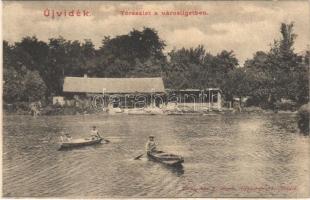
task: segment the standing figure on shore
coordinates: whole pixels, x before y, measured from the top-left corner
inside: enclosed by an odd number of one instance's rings
[[[146,150],[147,154],[149,154],[157,152],[157,145],[154,140],[154,136],[150,135],[152,136],[149,136],[149,139],[147,143],[146,144]]]
[[[41,107],[41,103],[40,101],[38,102],[34,102],[29,105],[30,109],[30,112],[33,117],[38,117],[36,116],[40,115],[40,110],[39,110]]]

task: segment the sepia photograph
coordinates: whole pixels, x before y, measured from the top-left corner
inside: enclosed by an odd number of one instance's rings
[[[86,199],[117,198],[310,198],[309,77],[310,43],[310,10],[309,1],[140,1],[10,1],[1,1],[2,13],[2,128],[2,198],[69,198]]]

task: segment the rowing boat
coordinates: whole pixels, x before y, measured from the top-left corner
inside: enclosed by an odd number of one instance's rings
[[[180,166],[184,161],[183,157],[181,156],[169,153],[166,153],[162,151],[158,151],[156,152],[147,154],[150,159],[164,164],[170,166]]]
[[[87,146],[102,143],[100,142],[104,139],[100,138],[92,139],[87,138],[85,139],[72,139],[71,141],[63,142],[61,144],[59,149],[65,149],[77,147]]]

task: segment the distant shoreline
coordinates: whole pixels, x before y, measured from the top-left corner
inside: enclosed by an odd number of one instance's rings
[[[47,106],[39,110],[41,113],[37,116],[45,116],[78,115],[94,115],[98,114],[107,115],[198,115],[202,116],[207,115],[225,115],[230,114],[234,115],[243,114],[297,114],[298,111],[283,110],[279,110],[276,112],[272,110],[268,109],[264,109],[255,107],[256,108],[250,107],[244,107],[242,111],[240,112],[234,109],[223,108],[221,111],[217,110],[198,110],[194,111],[182,110],[167,110],[159,108],[153,111],[149,108],[143,109],[111,109],[103,111],[93,110],[88,110],[86,109],[82,110],[77,108],[71,107],[65,107],[51,108],[51,106]],[[4,115],[31,115],[30,111],[20,110],[14,111],[10,111],[4,108]]]

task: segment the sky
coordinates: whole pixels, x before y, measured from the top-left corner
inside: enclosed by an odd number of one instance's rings
[[[255,51],[268,51],[274,40],[281,37],[279,30],[281,22],[289,23],[293,21],[295,25],[295,32],[298,36],[295,43],[296,52],[299,53],[309,48],[310,25],[310,9],[308,1],[206,1],[184,1],[180,2],[174,1],[162,2],[151,1],[143,2],[117,2],[83,1],[77,2],[70,1],[60,2],[44,1],[46,2],[32,1],[21,2],[17,1],[3,3],[3,39],[13,43],[19,41],[26,36],[35,36],[39,39],[47,42],[49,38],[61,36],[69,40],[78,40],[91,39],[98,49],[104,36],[115,36],[128,33],[134,29],[142,30],[143,26],[157,29],[160,38],[166,42],[165,52],[184,47],[188,48],[203,45],[207,51],[215,55],[223,50],[233,50],[241,66],[246,59],[252,58]],[[194,10],[201,11],[206,11],[209,15],[199,16],[145,16],[121,15],[121,10],[132,11],[148,11],[152,12],[173,11],[190,11]],[[86,10],[90,12],[90,16],[63,16],[54,18],[43,15],[46,9],[56,11]]]

